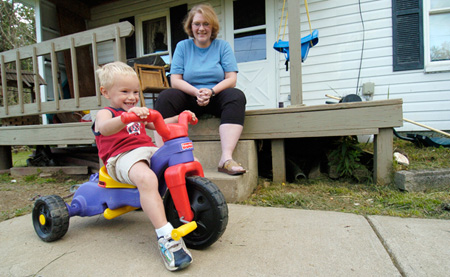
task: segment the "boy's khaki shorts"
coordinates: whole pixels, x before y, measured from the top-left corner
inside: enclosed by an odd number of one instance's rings
[[[143,160],[147,162],[150,167],[150,160],[153,155],[158,149],[157,147],[141,147],[125,152],[115,156],[108,159],[106,167],[108,174],[115,180],[122,183],[137,185],[130,180],[129,175],[129,171],[134,164],[138,162]]]

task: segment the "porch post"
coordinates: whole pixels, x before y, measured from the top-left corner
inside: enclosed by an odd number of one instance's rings
[[[384,185],[390,183],[393,170],[393,128],[380,128],[378,134],[374,138],[374,183]]]
[[[12,164],[12,159],[11,146],[0,146],[0,170],[9,169],[12,167],[13,163]]]
[[[272,158],[273,182],[277,183],[281,183],[286,182],[286,175],[285,156],[284,139],[272,139],[271,141],[272,153]]]
[[[301,52],[301,34],[300,5],[300,1],[296,0],[288,0],[288,6],[289,40],[290,62],[290,83],[291,101],[291,105],[302,105],[302,75]]]

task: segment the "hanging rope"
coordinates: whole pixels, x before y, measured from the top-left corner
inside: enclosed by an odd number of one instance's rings
[[[285,23],[284,24],[283,35],[282,40],[284,40],[284,34],[285,36],[286,29],[288,18],[288,10],[286,13]]]
[[[310,34],[312,34],[312,30],[310,17],[309,12],[307,0],[304,0],[305,6],[305,8],[309,24]]]
[[[284,18],[284,26],[282,40],[284,40],[284,37],[286,29],[288,18],[288,11],[286,11],[286,17],[284,17],[284,12],[285,8],[286,0],[283,1],[282,12],[278,31],[277,42],[280,38],[281,30],[282,23]],[[304,0],[304,3],[307,16],[309,25],[310,34],[312,34],[313,31],[312,30],[311,22],[310,18],[308,5],[307,0]]]
[[[284,0],[282,8],[282,12],[281,16],[280,21],[278,32],[277,41],[280,39],[280,35],[281,27],[283,21],[284,15],[285,3],[286,1]],[[286,24],[285,22],[284,29],[285,31],[286,25]],[[283,39],[284,37],[284,30],[283,32]]]

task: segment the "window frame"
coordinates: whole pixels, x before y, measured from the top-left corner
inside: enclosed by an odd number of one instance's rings
[[[142,15],[140,16],[136,16],[136,41],[137,55],[138,57],[159,56],[164,56],[168,55],[170,59],[169,65],[171,63],[172,59],[171,39],[171,35],[170,16],[169,10],[162,12],[157,12],[149,14]],[[144,42],[143,25],[142,27],[143,22],[154,19],[160,18],[165,16],[167,31],[167,40],[168,50],[163,52],[144,54],[144,49],[143,40]]]
[[[264,1],[265,9],[264,20],[265,18],[265,24],[258,25],[250,27],[247,27],[239,29],[234,29],[234,25],[232,21],[229,27],[232,32],[232,37],[231,37],[233,50],[235,51],[235,47],[234,43],[235,39],[235,35],[256,31],[260,31],[263,30],[265,31],[266,39],[266,58],[262,60],[255,60],[251,61],[239,62],[237,63],[249,63],[263,61],[268,59],[269,58],[267,53],[270,50],[269,45],[267,39],[268,39],[267,14],[267,9],[268,5],[267,1]],[[231,12],[233,11],[233,0],[230,6]],[[233,18],[234,16],[234,11],[233,13]]]
[[[393,71],[424,70],[424,50],[423,15],[424,9],[422,0],[392,0],[392,31]]]
[[[423,10],[424,8],[423,17],[424,27],[424,54],[425,72],[430,73],[446,71],[450,71],[450,60],[446,61],[431,61],[430,54],[430,38],[429,40],[430,32],[430,16],[433,15],[445,13],[450,15],[450,7],[447,8],[431,10],[431,0],[424,0]]]

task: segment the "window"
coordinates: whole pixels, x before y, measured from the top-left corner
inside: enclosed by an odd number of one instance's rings
[[[450,70],[450,1],[446,0],[425,0],[424,5],[425,13],[425,27],[425,68],[427,72]]]
[[[396,71],[423,69],[424,67],[423,24],[422,15],[423,13],[421,0],[392,0],[392,14],[393,36],[393,70]]]
[[[144,55],[155,53],[168,51],[167,42],[167,29],[165,17],[144,21],[142,24],[143,26],[143,39]]]
[[[188,38],[183,29],[182,22],[188,11],[187,4],[184,4],[172,7],[168,10],[164,8],[164,11],[156,11],[150,14],[148,13],[136,16],[136,43],[137,55],[140,59],[143,56],[146,64],[162,65],[162,62],[169,65],[171,62],[171,55],[174,53],[176,44],[182,40]]]
[[[152,16],[154,17],[138,18],[137,34],[139,38],[138,42],[139,56],[159,56],[166,64],[170,64],[170,53],[168,45],[170,45],[169,31],[168,25],[167,16]]]
[[[233,2],[234,26],[234,50],[237,62],[240,63],[266,59],[266,31],[265,8],[265,0],[236,0]]]

